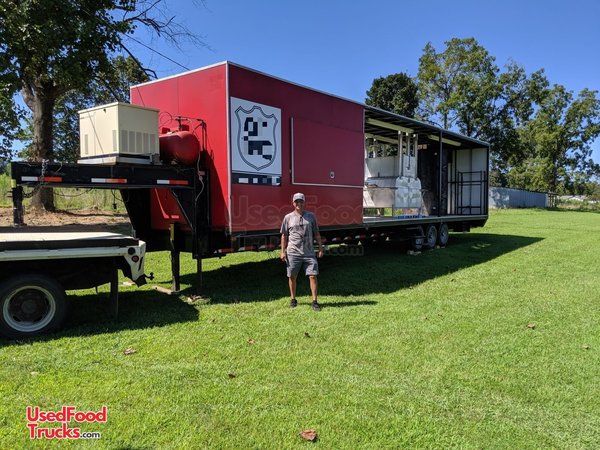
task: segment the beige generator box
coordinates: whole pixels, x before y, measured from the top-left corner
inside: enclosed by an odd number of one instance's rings
[[[102,164],[114,164],[119,162],[148,164],[158,161],[159,150],[158,129],[158,116],[159,110],[118,102],[79,111],[80,131],[80,158],[77,163]]]

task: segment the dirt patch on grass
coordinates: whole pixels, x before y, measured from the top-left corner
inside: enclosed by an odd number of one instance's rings
[[[31,210],[25,210],[25,217],[26,229],[32,231],[42,231],[46,230],[59,231],[107,231],[128,234],[132,233],[129,218],[124,214],[107,211],[91,210],[63,211],[50,212]],[[13,221],[13,213],[12,208],[0,208],[0,231],[5,232],[16,229],[12,227]]]

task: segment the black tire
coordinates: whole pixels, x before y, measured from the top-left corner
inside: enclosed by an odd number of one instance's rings
[[[427,226],[425,234],[424,245],[427,249],[433,249],[435,246],[437,242],[438,232],[435,226],[435,225],[432,224]]]
[[[67,310],[65,291],[57,281],[45,275],[33,274],[23,274],[15,276],[4,281],[0,285],[0,334],[9,338],[22,338],[40,335],[56,329],[61,325],[65,318]]]
[[[446,223],[442,223],[439,227],[438,234],[438,242],[441,247],[445,247],[447,245],[449,238],[449,229],[447,224]]]

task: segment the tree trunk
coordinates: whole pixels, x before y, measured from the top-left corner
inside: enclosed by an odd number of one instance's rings
[[[556,158],[552,158],[552,178],[550,184],[550,191],[553,193],[557,193],[558,179],[558,169],[557,165],[558,163]]]
[[[552,172],[550,184],[550,191],[553,193],[557,193],[558,185],[558,174],[559,156],[561,152],[560,146],[557,140],[554,156],[551,157],[552,165]]]
[[[53,159],[53,115],[56,98],[51,88],[36,88],[35,91],[31,89],[24,89],[23,95],[26,103],[33,113],[32,125],[33,131],[32,153],[33,161],[40,162]],[[31,207],[38,209],[44,209],[50,211],[55,210],[53,192],[52,188],[42,187],[35,192],[32,198]]]

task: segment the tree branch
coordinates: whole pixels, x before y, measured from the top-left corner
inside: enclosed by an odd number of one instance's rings
[[[101,77],[95,76],[94,79],[98,82],[102,84],[110,93],[113,97],[115,101],[120,102],[124,100],[120,98],[116,92],[105,79]]]
[[[141,70],[148,75],[154,77],[155,79],[158,78],[156,73],[154,70],[144,67],[136,56],[124,45],[122,41],[120,41],[119,44],[120,46],[132,59]]]

